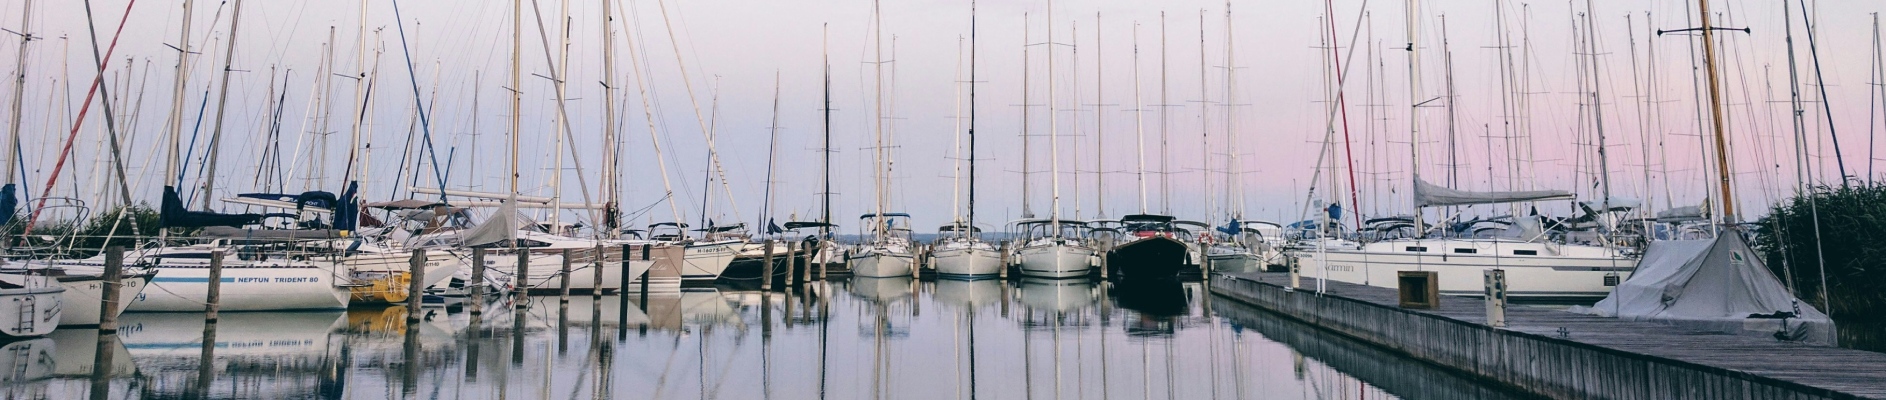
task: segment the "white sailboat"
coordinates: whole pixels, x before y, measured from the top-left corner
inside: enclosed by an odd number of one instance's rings
[[[847,256],[847,263],[854,275],[862,277],[890,277],[911,276],[914,271],[914,251],[909,236],[909,214],[885,212],[888,206],[889,166],[889,156],[885,137],[886,121],[883,74],[882,35],[881,15],[878,2],[873,1],[873,21],[876,47],[875,78],[876,111],[874,157],[875,212],[861,216],[869,228],[870,242],[859,245],[856,250]]]
[[[970,194],[967,218],[963,213],[963,208],[953,205],[952,209],[957,213],[952,223],[939,228],[939,238],[933,245],[934,268],[939,276],[962,278],[992,277],[999,274],[1004,267],[1000,250],[996,245],[981,238],[981,229],[976,226],[974,215],[975,157],[974,129],[975,125],[975,33],[974,2],[972,3],[970,66],[969,87],[969,144],[966,157],[961,154],[962,130],[960,126],[955,129],[958,153],[955,168],[957,175],[953,181],[953,200],[963,198],[959,195],[963,186],[961,173],[965,157],[969,166],[968,185]],[[962,82],[959,66],[957,81]],[[961,102],[958,98],[959,114]]]
[[[1048,50],[1048,100],[1050,127],[1050,161],[1051,191],[1050,217],[1045,219],[1027,219],[1012,223],[1025,234],[1016,251],[1022,275],[1049,278],[1069,278],[1085,276],[1098,262],[1099,253],[1082,239],[1086,231],[1084,222],[1061,219],[1060,206],[1058,126],[1056,119],[1053,50]],[[1053,27],[1052,0],[1048,4],[1049,33],[1047,42],[1053,44]]]
[[[18,338],[42,336],[51,333],[61,322],[63,307],[61,297],[67,290],[48,276],[24,274],[0,280],[0,338]]]
[[[60,326],[96,326],[100,321],[104,288],[102,258],[97,266],[82,266],[70,264],[53,266],[44,261],[32,260],[16,260],[0,270],[0,285],[32,286],[38,281],[48,279],[66,291],[59,303],[64,310],[59,322]],[[121,273],[116,313],[122,313],[131,303],[127,300],[136,298],[147,286],[155,272],[139,268],[126,268]]]

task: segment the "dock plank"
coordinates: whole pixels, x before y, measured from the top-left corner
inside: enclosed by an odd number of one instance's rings
[[[1690,330],[1648,321],[1627,321],[1538,307],[1513,306],[1507,310],[1507,330],[1546,345],[1567,344],[1651,362],[1693,369],[1705,374],[1728,375],[1743,380],[1743,390],[1708,385],[1698,388],[1683,382],[1657,382],[1654,387],[1628,389],[1638,397],[1716,397],[1730,394],[1716,391],[1729,390],[1742,394],[1765,393],[1794,399],[1806,389],[1806,398],[1886,398],[1886,354],[1731,334]],[[1360,307],[1392,309],[1433,318],[1414,327],[1398,321],[1397,329],[1422,331],[1426,334],[1441,331],[1432,323],[1473,325],[1486,329],[1484,302],[1476,298],[1443,296],[1435,310],[1399,309],[1396,290],[1331,281],[1324,282],[1321,296],[1357,302]],[[1634,371],[1644,366],[1586,355],[1566,354],[1552,362],[1562,365],[1533,365],[1531,374],[1568,373],[1587,379],[1599,379],[1594,374],[1610,367]],[[1422,337],[1418,340],[1445,340],[1445,346],[1505,346],[1494,353],[1552,351],[1525,343],[1492,342],[1464,337]],[[1289,286],[1287,273],[1219,273],[1213,277],[1235,279],[1279,289]],[[1436,360],[1445,365],[1493,364],[1499,360]],[[1315,294],[1316,281],[1306,276],[1296,294]],[[1323,316],[1291,315],[1316,325]],[[1324,327],[1341,332],[1353,327]],[[1328,325],[1354,322],[1322,321]],[[1397,343],[1377,343],[1394,348]],[[1464,371],[1484,375],[1483,371]],[[1214,293],[1221,289],[1214,283]]]

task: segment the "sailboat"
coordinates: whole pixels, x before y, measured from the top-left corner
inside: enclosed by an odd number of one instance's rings
[[[1019,261],[1021,275],[1048,278],[1070,278],[1086,276],[1098,261],[1099,253],[1082,239],[1088,232],[1086,222],[1064,219],[1060,215],[1060,206],[1058,126],[1056,122],[1053,49],[1048,50],[1048,100],[1050,127],[1050,160],[1051,192],[1050,217],[1043,219],[1026,219],[1010,223],[1024,235],[1016,251],[1016,257]],[[1049,35],[1047,43],[1053,43],[1052,0],[1048,4]]]
[[[1410,118],[1413,182],[1412,199],[1416,209],[1414,237],[1377,241],[1354,247],[1331,248],[1324,243],[1309,249],[1299,248],[1288,254],[1302,265],[1305,275],[1337,281],[1383,287],[1397,287],[1399,271],[1436,271],[1442,295],[1484,295],[1483,271],[1494,269],[1506,271],[1508,296],[1517,299],[1575,299],[1604,297],[1634,270],[1637,259],[1616,246],[1565,242],[1548,238],[1541,216],[1512,216],[1513,223],[1504,230],[1490,235],[1430,237],[1420,218],[1420,208],[1491,204],[1503,204],[1574,199],[1572,192],[1552,190],[1471,192],[1435,185],[1422,180],[1419,173],[1420,157],[1413,143],[1418,143],[1420,118]],[[1419,57],[1415,23],[1418,18],[1411,13],[1409,23],[1411,97],[1414,104],[1423,100],[1419,84]]]
[[[884,109],[882,39],[881,16],[878,3],[874,1],[873,12],[878,61],[874,63],[876,79],[876,111],[874,161],[875,211],[860,217],[870,229],[865,233],[871,237],[870,242],[859,245],[846,259],[854,276],[867,277],[895,277],[913,275],[914,257],[913,246],[910,240],[909,213],[886,212],[890,177],[888,152],[885,141],[886,114]]]
[[[1240,187],[1239,171],[1241,167],[1235,119],[1235,63],[1231,13],[1227,1],[1225,57],[1226,61],[1224,91],[1226,110],[1224,117],[1226,144],[1228,151],[1225,188],[1226,200],[1225,205],[1230,211],[1230,218],[1226,225],[1215,229],[1223,235],[1214,235],[1210,232],[1205,232],[1203,237],[1217,236],[1219,240],[1211,240],[1203,245],[1203,251],[1212,271],[1253,271],[1262,266],[1262,256],[1258,254],[1258,243],[1248,243],[1243,226],[1243,192]]]
[[[1184,266],[1189,256],[1189,249],[1183,237],[1188,235],[1184,229],[1177,229],[1171,216],[1150,214],[1148,210],[1146,187],[1144,176],[1144,134],[1141,98],[1139,94],[1138,46],[1136,25],[1134,32],[1134,49],[1135,103],[1138,137],[1139,191],[1139,213],[1122,217],[1118,222],[1125,241],[1113,245],[1107,254],[1107,267],[1111,269],[1109,277],[1122,280],[1172,280]]]
[[[975,149],[974,133],[975,123],[975,4],[972,0],[970,47],[969,110],[969,142],[967,156],[959,154],[955,168],[959,176],[953,181],[957,194],[964,185],[960,177],[965,157],[969,166],[968,184],[969,190],[967,218],[961,207],[952,207],[958,214],[952,219],[952,223],[939,228],[939,238],[933,245],[932,253],[937,274],[942,277],[975,278],[999,275],[1003,267],[1001,251],[995,244],[982,240],[980,228],[976,226],[974,215]],[[961,150],[962,130],[958,126],[956,139]],[[958,82],[962,82],[959,71]]]

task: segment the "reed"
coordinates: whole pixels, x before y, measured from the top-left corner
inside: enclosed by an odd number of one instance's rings
[[[1784,283],[1793,282],[1798,297],[1819,307],[1838,320],[1847,321],[1886,321],[1886,185],[1857,183],[1844,187],[1820,187],[1775,205],[1757,224],[1754,245],[1762,254],[1767,265]],[[1825,264],[1825,284],[1822,278],[1821,267],[1823,259]],[[1818,214],[1818,236],[1814,228]],[[1827,293],[1823,302],[1822,290]]]

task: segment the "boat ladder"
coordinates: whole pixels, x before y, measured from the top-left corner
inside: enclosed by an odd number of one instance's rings
[[[14,327],[16,333],[24,334],[35,330],[36,314],[36,296],[24,296],[19,299],[18,322]]]

